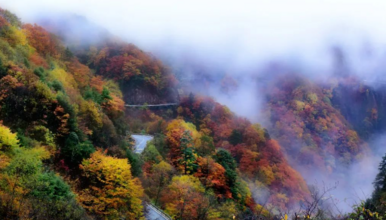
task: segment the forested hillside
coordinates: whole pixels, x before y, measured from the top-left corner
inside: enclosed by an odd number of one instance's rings
[[[121,215],[127,219],[143,218],[143,208],[141,200],[149,199],[161,207],[174,218],[193,219],[200,218],[223,219],[249,212],[268,212],[263,206],[256,203],[257,195],[252,195],[249,184],[268,189],[269,195],[263,205],[285,210],[295,205],[307,196],[308,189],[301,176],[288,165],[277,142],[271,139],[266,131],[258,125],[237,117],[225,107],[208,98],[192,96],[182,99],[180,107],[170,110],[165,118],[145,109],[140,111],[140,126],[158,138],[144,150],[142,157],[133,153],[129,135],[131,130],[129,125],[137,118],[125,114],[124,103],[138,101],[160,102],[169,100],[172,94],[176,98],[176,80],[166,66],[149,54],[144,53],[133,45],[111,40],[78,53],[79,58],[56,37],[37,25],[25,24],[7,10],[1,10],[1,130],[2,156],[1,175],[1,215],[6,219],[33,218],[44,219],[117,218]],[[152,99],[141,92],[157,98]]]
[[[293,75],[290,77],[284,74],[283,76],[278,76],[272,83],[267,85],[272,89],[266,89],[267,93],[267,115],[270,119],[271,123],[270,129],[282,145],[286,146],[286,152],[292,160],[297,161],[298,165],[303,168],[303,172],[315,172],[314,169],[318,169],[323,173],[344,172],[349,165],[361,159],[369,150],[367,145],[360,137],[357,132],[346,119],[344,114],[333,106],[331,99],[336,100],[337,96],[333,86],[329,85],[324,87],[314,83],[304,77]]]
[[[59,35],[54,35],[39,25],[23,23],[15,14],[0,8],[0,219],[145,219],[147,203],[157,206],[173,219],[289,219],[357,219],[382,215],[377,213],[384,210],[385,178],[385,161],[381,164],[373,198],[355,208],[354,213],[332,213],[327,207],[327,189],[319,191],[304,180],[310,175],[339,175],[344,178],[348,168],[372,152],[368,142],[373,135],[384,130],[384,90],[364,86],[353,78],[318,84],[300,75],[276,75],[259,90],[265,98],[263,114],[268,122],[267,128],[241,117],[211,97],[190,93],[178,80],[171,69],[154,56],[131,44],[105,33],[99,40],[88,42],[85,36],[77,36],[79,41],[68,41],[67,26],[56,28],[56,22],[44,23]],[[133,133],[149,134],[154,137],[142,153],[135,153]],[[238,88],[237,81],[226,75],[221,82],[221,87],[227,95]],[[177,105],[157,107],[147,105],[172,103]],[[126,108],[127,104],[143,105],[139,108]]]

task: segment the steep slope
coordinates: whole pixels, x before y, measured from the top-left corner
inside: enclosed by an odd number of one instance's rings
[[[332,88],[316,84],[302,77],[292,74],[290,78],[285,74],[278,77],[271,83],[266,86],[271,89],[266,89],[267,105],[266,113],[270,120],[271,124],[269,129],[274,137],[276,137],[284,148],[288,157],[301,167],[304,173],[317,169],[323,173],[328,174],[336,172],[344,172],[348,166],[358,160],[369,151],[368,146],[362,141],[357,133],[341,113],[341,112],[332,105],[331,101],[334,97]]]
[[[124,95],[125,93],[125,102],[131,104],[145,104],[143,103],[154,104],[172,102],[178,102],[178,95],[175,88],[177,81],[171,73],[169,69],[165,66],[157,59],[150,54],[145,53],[132,44],[120,43],[115,43],[106,45],[89,58],[90,67],[96,69],[96,74],[101,75],[107,78],[111,78],[120,83]]]
[[[141,198],[143,189],[137,179],[131,176],[130,167],[126,160],[111,157],[96,148],[110,148],[116,145],[128,146],[122,141],[126,131],[122,95],[116,83],[94,75],[88,67],[80,63],[74,55],[56,37],[37,25],[22,24],[19,19],[8,11],[0,9],[0,121],[0,162],[0,215],[2,219],[87,219],[94,216],[127,216],[131,218],[141,218],[142,214]],[[111,191],[111,186],[124,192],[135,190],[134,194],[119,194]],[[93,168],[89,166],[95,161],[104,161]],[[125,182],[119,182],[120,174],[124,176]],[[105,200],[110,196],[115,200]],[[126,200],[130,200],[131,205],[127,205]]]
[[[125,102],[129,104],[154,104],[166,102],[178,102],[178,95],[176,88],[178,82],[175,78],[170,69],[166,66],[158,59],[151,54],[143,51],[134,45],[126,43],[117,37],[112,35],[103,28],[96,25],[81,16],[72,14],[66,14],[56,15],[42,15],[37,21],[44,27],[51,32],[57,34],[73,52],[83,64],[87,65],[91,69],[95,70],[96,74],[119,82],[123,93]]]
[[[386,117],[385,113],[386,99],[386,92],[382,84],[378,85],[376,84],[371,86],[366,84],[366,82],[362,82],[355,78],[345,78],[339,80],[337,84],[332,89],[332,94],[333,96],[331,100],[332,104],[335,108],[339,109],[341,113],[363,139],[368,140],[374,135],[384,132],[386,127]]]
[[[5,10],[0,10],[0,178],[1,217],[5,219],[20,218],[55,219],[88,219],[115,218],[143,219],[143,199],[160,207],[175,219],[222,219],[258,217],[272,218],[276,215],[299,207],[311,194],[301,174],[291,166],[296,161],[305,169],[312,171],[316,168],[325,173],[341,172],[343,167],[354,162],[367,152],[367,147],[338,110],[333,107],[329,101],[333,93],[339,94],[338,88],[320,87],[300,77],[284,77],[267,84],[267,114],[272,123],[268,130],[234,114],[225,106],[208,97],[196,95],[180,97],[178,82],[170,69],[152,55],[107,34],[99,42],[88,42],[83,37],[78,49],[72,50],[64,45],[57,36],[51,34],[38,25],[22,24],[17,17]],[[128,133],[143,131],[154,135],[154,139],[140,155],[133,152],[131,139]],[[153,109],[146,106],[133,110],[126,110],[124,104],[155,104],[178,101],[178,106]],[[220,87],[227,93],[237,86],[237,82],[225,75]],[[54,30],[57,24],[49,23]],[[333,103],[337,105],[342,101],[337,100]]]
[[[242,176],[253,183],[255,187],[263,186],[268,187],[270,194],[268,200],[269,202],[282,208],[290,208],[298,202],[305,199],[308,193],[307,187],[303,179],[298,172],[293,169],[287,162],[278,143],[270,137],[269,133],[258,124],[252,124],[246,119],[235,116],[227,107],[215,102],[210,98],[190,96],[182,100],[181,105],[177,110],[179,116],[182,116],[185,120],[190,121],[196,125],[202,133],[212,136],[216,148],[222,148],[230,151],[237,163]],[[255,195],[257,200],[264,198],[257,198],[261,195]]]

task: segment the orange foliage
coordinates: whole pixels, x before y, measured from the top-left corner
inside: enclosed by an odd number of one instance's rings
[[[193,140],[193,143],[189,143],[194,146],[187,146],[190,147],[197,147],[201,145],[201,136],[197,131],[194,125],[190,123],[188,123],[183,120],[179,119],[175,119],[169,123],[166,129],[166,140],[168,144],[170,149],[169,153],[169,157],[173,165],[177,168],[178,168],[182,169],[181,165],[179,162],[182,158],[181,139],[183,136],[185,131],[188,131],[191,136]]]
[[[259,158],[259,153],[251,151],[252,150],[244,150],[241,158],[239,166],[240,170],[246,174],[251,177],[253,177],[253,176],[257,170],[258,166],[257,166]]]
[[[115,43],[107,46],[100,50],[93,60],[94,65],[98,65],[98,71],[97,73],[106,77],[127,82],[133,79],[140,80],[144,82],[148,85],[159,90],[161,90],[177,84],[177,80],[162,63],[151,55],[145,53],[132,44]]]
[[[31,54],[29,58],[30,61],[37,66],[41,66],[45,68],[46,69],[48,69],[48,65],[45,59],[41,57],[38,53],[34,52],[36,53]]]
[[[198,212],[202,206],[208,206],[209,201],[205,200],[205,198],[202,193],[205,191],[201,184],[199,180],[192,176],[184,175],[182,176],[177,176],[173,177],[172,181],[168,187],[168,189],[164,191],[162,201],[165,205],[166,209],[166,212],[174,218],[179,219],[185,219],[189,220],[198,218]]]
[[[102,93],[103,88],[105,83],[104,82],[102,76],[96,76],[91,78],[90,85],[91,87],[96,89],[99,93]]]
[[[11,90],[16,88],[17,87],[22,85],[23,84],[19,83],[17,79],[9,75],[6,76],[0,79],[0,101],[1,101],[11,94]],[[0,108],[1,110],[1,106],[0,104]]]
[[[337,160],[348,165],[362,156],[368,149],[360,139],[355,131],[351,130],[349,125],[339,110],[333,107],[330,100],[333,96],[331,89],[323,89],[319,86],[299,76],[290,75],[292,77],[282,76],[277,78],[272,85],[268,85],[270,89],[266,90],[269,104],[267,106],[272,126],[273,135],[277,138],[281,145],[286,147],[286,153],[292,158],[303,166],[307,166],[306,170],[312,171],[317,168],[322,172],[330,173],[331,171],[335,172],[335,164],[330,162]],[[376,118],[376,111],[369,113]],[[269,155],[274,155],[276,151]]]
[[[199,168],[195,176],[199,178],[201,182],[204,186],[209,188],[213,188],[218,197],[232,198],[232,194],[229,187],[226,182],[225,170],[220,164],[216,163],[213,159],[209,158],[204,158],[200,157],[196,160],[198,161]]]
[[[52,35],[40,26],[36,25],[26,24],[23,27],[30,45],[35,48],[37,52],[45,56],[46,55],[50,55],[56,58],[59,58],[60,53],[58,51],[60,47],[58,40]]]
[[[206,99],[198,96],[194,97],[190,96],[182,99],[181,106],[183,110],[179,111],[179,115],[187,120],[193,120],[198,124],[200,129],[203,128],[206,134],[213,134],[213,139],[217,148],[223,148],[230,151],[232,155],[238,163],[241,174],[249,179],[261,181],[270,191],[273,196],[270,202],[273,205],[281,207],[288,208],[304,199],[309,193],[305,182],[298,172],[292,169],[285,158],[282,150],[278,142],[270,138],[266,131],[259,124],[252,124],[245,119],[236,117],[230,110],[210,99]],[[241,136],[239,138],[241,142],[235,145],[230,144],[230,139],[234,130],[239,131]],[[202,159],[197,160],[201,163],[198,172],[202,172]],[[196,118],[198,114],[203,118]],[[252,205],[253,200],[249,201]]]
[[[56,135],[60,136],[64,136],[68,134],[69,134],[68,119],[69,121],[70,115],[64,111],[63,107],[59,106],[57,106],[54,112],[54,114],[57,118],[59,122],[58,131],[57,129],[58,134]]]
[[[71,73],[79,86],[82,88],[83,88],[88,85],[89,85],[92,75],[90,70],[87,66],[82,64],[76,59],[72,59],[70,62],[66,62],[67,64],[68,71],[67,72]],[[102,91],[101,89],[100,93]]]

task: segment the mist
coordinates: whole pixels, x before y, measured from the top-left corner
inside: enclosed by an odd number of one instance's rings
[[[45,0],[30,1],[26,0],[0,0],[0,7],[7,9],[20,16],[23,22],[38,23],[45,17],[59,17],[68,13],[83,16],[94,25],[92,29],[85,29],[81,26],[73,27],[79,35],[86,34],[95,29],[105,30],[154,54],[170,66],[186,89],[196,93],[212,96],[219,102],[226,105],[238,115],[248,118],[253,122],[266,123],[260,113],[263,108],[264,100],[259,91],[259,86],[272,72],[271,66],[279,65],[288,72],[295,72],[303,75],[314,81],[326,80],[333,75],[334,61],[334,48],[340,48],[344,57],[344,61],[349,73],[357,77],[368,85],[377,89],[386,78],[386,31],[382,23],[386,18],[384,11],[386,4],[385,0],[363,1],[358,0],[322,1],[299,0],[289,1],[274,0],[270,1],[176,1],[172,0],[156,1],[139,1]],[[349,186],[343,184],[333,191],[333,196],[341,201],[339,207],[343,211],[350,211],[350,207],[358,201],[369,197],[373,189],[372,183],[376,174],[386,140],[383,135],[368,144],[375,151],[351,167],[346,182],[350,182]],[[235,80],[235,85],[227,89],[220,84],[225,77]],[[329,184],[334,182],[333,177],[318,177]],[[312,184],[315,177],[307,176],[306,180]],[[98,33],[93,40],[97,41]]]
[[[331,73],[331,48],[338,45],[345,53],[348,64],[352,69],[352,73],[359,75],[369,82],[378,81],[378,76],[383,74],[380,69],[384,66],[382,61],[386,58],[386,30],[379,25],[386,17],[383,10],[386,4],[383,0],[370,1],[351,0],[333,1],[308,1],[304,0],[284,1],[279,0],[269,1],[192,1],[181,2],[172,0],[158,1],[94,1],[90,0],[78,1],[59,0],[55,1],[43,0],[30,2],[26,0],[0,0],[1,5],[19,15],[24,22],[39,22],[43,16],[50,17],[61,16],[65,14],[75,14],[83,16],[94,24],[127,41],[135,44],[146,51],[150,51],[171,66],[180,66],[184,76],[191,74],[190,79],[198,75],[197,71],[185,71],[193,63],[200,63],[207,75],[221,77],[226,74],[248,82],[250,75],[261,75],[261,70],[267,62],[278,61],[287,65],[296,71],[314,77],[328,77]],[[219,98],[220,102],[227,105],[234,111],[256,123],[259,119],[259,115],[250,113],[260,109],[259,102],[254,101],[240,110],[240,104],[232,101],[246,96],[244,92],[224,98],[221,92],[211,89],[208,94]],[[90,28],[84,28],[84,25],[74,28],[77,34],[83,30],[89,37]]]

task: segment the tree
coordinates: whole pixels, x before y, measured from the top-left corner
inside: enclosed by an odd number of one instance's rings
[[[165,188],[169,183],[172,175],[174,171],[173,167],[165,161],[161,161],[161,162],[152,165],[151,169],[151,173],[147,174],[147,175],[144,181],[144,185],[146,186],[145,190],[150,197],[155,199],[154,200],[155,204],[158,205],[161,193],[165,190]]]
[[[246,174],[250,177],[253,177],[260,167],[258,166],[259,158],[259,153],[258,153],[247,149],[242,151],[243,153],[241,158],[240,161],[239,167],[241,171]]]
[[[386,191],[386,155],[384,155],[380,164],[379,165],[378,169],[379,171],[376,177],[374,182],[373,183],[374,187],[376,191]]]
[[[45,172],[40,174],[38,178],[38,182],[35,188],[31,189],[31,191],[28,196],[30,204],[27,208],[30,207],[29,216],[34,219],[64,219],[68,220],[73,219],[87,219],[85,211],[76,200],[75,195],[71,191],[70,186],[64,182],[64,180],[52,172]]]
[[[26,200],[29,194],[39,183],[39,179],[42,169],[42,160],[47,159],[50,157],[49,153],[42,147],[36,147],[31,149],[19,148],[17,149],[8,164],[0,174],[0,211],[0,215],[4,216],[5,219],[11,219],[18,215],[28,211],[21,209],[25,206]]]
[[[45,56],[46,55],[50,55],[54,57],[58,57],[59,55],[58,49],[62,46],[58,44],[58,40],[56,38],[41,27],[37,25],[25,24],[27,25],[23,25],[23,29],[25,30],[29,44],[34,47],[37,51],[39,53]],[[64,47],[60,49],[64,50]]]
[[[142,153],[142,157],[145,162],[158,163],[162,160],[162,157],[154,145],[155,144],[148,144]]]
[[[101,104],[107,103],[109,100],[112,100],[112,98],[110,94],[110,91],[105,87],[104,87],[101,94]]]
[[[7,10],[1,9],[0,7],[0,16],[5,18],[10,24],[18,28],[20,28],[22,23],[21,22],[19,18],[14,14]]]
[[[27,40],[26,37],[22,31],[17,28],[13,26],[6,26],[2,28],[1,27],[0,36],[4,38],[8,41],[11,46],[15,47],[18,45],[24,46],[27,44]]]
[[[197,149],[196,150],[199,155],[203,156],[212,155],[214,153],[215,149],[214,143],[213,142],[213,138],[207,135],[203,135],[201,138],[201,145],[197,147]]]
[[[184,175],[180,176],[175,176],[172,180],[168,187],[168,189],[164,191],[163,195],[162,200],[166,208],[166,212],[174,218],[179,220],[186,219],[197,219],[198,215],[197,211],[200,203],[204,202],[203,194],[205,191],[198,178],[188,175]]]
[[[56,201],[57,200],[71,199],[74,198],[74,194],[72,193],[70,187],[58,176],[54,174],[56,173],[50,172],[49,172],[41,174],[38,178],[39,183],[36,188],[32,190],[31,195],[38,198],[52,200]]]
[[[5,127],[4,125],[0,124],[0,150],[4,152],[9,150],[13,150],[14,148],[18,147],[18,141],[16,133],[12,133],[9,128]]]
[[[331,219],[332,216],[325,216],[328,215],[332,215],[332,208],[331,206],[333,202],[333,198],[331,195],[331,191],[335,190],[338,185],[338,181],[333,185],[329,186],[324,184],[319,188],[316,184],[309,186],[310,192],[309,196],[302,202],[301,210],[297,213],[295,213],[295,219],[298,215],[309,216],[306,218],[325,219]]]
[[[75,132],[71,132],[66,140],[65,145],[62,149],[62,153],[65,158],[67,162],[75,166],[76,164],[76,166],[81,163],[83,159],[85,159],[89,158],[91,153],[92,153],[96,150],[90,141],[80,142],[78,136]]]
[[[219,164],[215,162],[212,158],[208,157],[204,158],[199,157],[197,161],[199,166],[197,173],[195,173],[195,176],[199,178],[202,184],[207,188],[212,188],[213,190],[219,198],[232,198],[232,194],[227,183],[227,179],[225,173],[226,172],[224,168]]]
[[[197,155],[195,151],[196,147],[201,145],[201,135],[197,131],[195,126],[180,119],[170,121],[166,129],[167,131],[166,135],[168,144],[170,149],[169,154],[170,159],[173,165],[177,168],[181,169],[184,173],[193,172],[197,169],[195,162]]]
[[[372,197],[372,202],[374,205],[377,211],[385,210],[386,209],[386,205],[382,202],[386,197],[386,155],[384,155],[380,164],[379,165],[378,170],[379,170],[374,182],[373,183],[374,187],[374,191]]]
[[[136,176],[137,178],[142,172],[142,170],[143,160],[142,160],[140,155],[134,152],[129,149],[126,150],[126,155],[131,165],[131,169],[132,175]]]
[[[91,213],[106,216],[106,218],[115,218],[124,217],[128,219],[142,219],[142,211],[141,198],[143,195],[143,190],[139,181],[137,178],[133,178],[131,172],[131,167],[127,159],[118,159],[113,157],[107,156],[101,151],[95,151],[89,159],[83,161],[79,168],[83,171],[82,175],[87,178],[90,185],[81,191],[79,199],[83,205],[83,207]]]
[[[243,136],[241,132],[237,130],[233,130],[229,138],[229,142],[233,145],[236,145],[242,143],[243,139]]]
[[[189,131],[184,131],[184,133],[180,141],[181,154],[181,158],[177,161],[183,166],[184,173],[185,175],[194,173],[197,170],[198,166],[196,162],[197,157],[194,149],[193,140],[191,135]]]
[[[4,65],[3,67],[3,62],[0,58],[0,78],[4,77],[4,76],[8,75],[7,70],[7,69]]]

